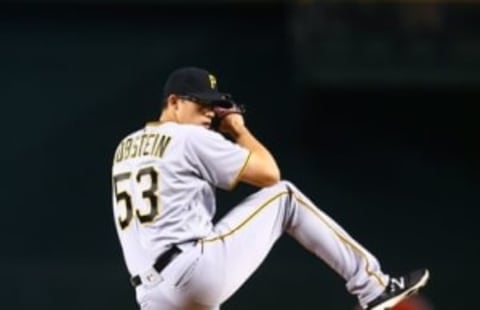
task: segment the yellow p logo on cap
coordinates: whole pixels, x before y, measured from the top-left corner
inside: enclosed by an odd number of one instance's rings
[[[217,82],[215,76],[214,76],[210,74],[209,75],[210,87],[213,89],[217,88],[216,87]]]

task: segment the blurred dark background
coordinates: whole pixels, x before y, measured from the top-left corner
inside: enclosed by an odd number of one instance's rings
[[[480,202],[479,120],[480,52],[480,7],[477,3],[352,1],[200,1],[124,0],[119,2],[99,0],[2,1],[0,7],[0,92],[3,140],[0,155],[4,175],[1,192],[2,212],[0,259],[1,264],[0,309],[67,309],[72,310],[137,309],[115,233],[111,211],[110,172],[112,155],[119,138],[158,116],[162,84],[169,72],[180,66],[193,65],[207,68],[218,76],[219,87],[234,94],[248,108],[247,121],[252,130],[276,155],[285,179],[291,180],[380,259],[386,271],[399,272],[426,265],[432,271],[431,282],[423,292],[437,309],[475,309],[479,255],[476,209]],[[345,291],[344,281],[285,235],[277,244],[266,262],[222,309],[301,309],[350,310],[356,301]],[[241,185],[234,193],[220,192],[220,216],[252,189]]]

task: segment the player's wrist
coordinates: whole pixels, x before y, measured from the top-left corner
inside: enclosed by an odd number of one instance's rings
[[[248,129],[246,127],[243,123],[235,123],[237,122],[231,124],[231,126],[230,135],[236,140],[240,139],[244,135],[249,133]]]

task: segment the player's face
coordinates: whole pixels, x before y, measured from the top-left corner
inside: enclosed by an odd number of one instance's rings
[[[176,113],[178,122],[181,123],[199,125],[210,128],[212,120],[214,116],[213,106],[200,103],[187,99],[183,98],[179,98]]]

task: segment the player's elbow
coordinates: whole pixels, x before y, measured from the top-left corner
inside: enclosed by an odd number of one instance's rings
[[[274,170],[269,171],[265,170],[261,171],[263,172],[258,172],[255,177],[244,181],[246,181],[246,182],[259,187],[266,187],[271,186],[275,184],[280,181],[280,174],[278,170],[278,168],[276,171]]]
[[[253,156],[248,163],[243,172],[240,178],[242,181],[258,187],[265,187],[273,185],[280,181],[281,177],[280,171],[275,161],[271,160],[261,160]]]
[[[275,184],[279,182],[281,178],[281,176],[279,168],[275,165],[275,167],[273,167],[267,171],[265,173],[264,178],[263,182],[264,180],[263,186],[270,186]]]

